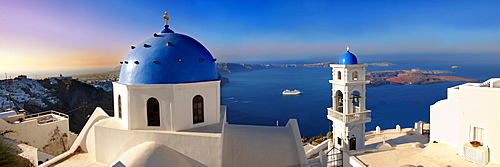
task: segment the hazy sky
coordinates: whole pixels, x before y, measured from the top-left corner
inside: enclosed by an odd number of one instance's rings
[[[378,1],[321,1],[267,0],[245,1],[241,0],[215,1],[202,0],[196,1],[134,1],[112,0],[83,0],[79,1],[57,0],[0,0],[0,72],[21,68],[30,70],[109,67],[118,65],[130,50],[130,45],[136,45],[163,28],[163,11],[169,11],[171,29],[178,33],[186,34],[200,41],[221,62],[243,62],[316,59],[336,61],[345,51],[345,46],[350,46],[352,52],[359,56],[382,55],[402,55],[404,59],[411,59],[420,55],[454,55],[458,58],[465,55],[492,55],[498,63],[500,54],[500,1],[473,0],[467,1],[442,0],[432,1],[420,0]]]

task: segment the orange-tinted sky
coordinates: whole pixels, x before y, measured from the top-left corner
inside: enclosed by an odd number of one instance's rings
[[[176,32],[190,35],[204,44],[220,62],[240,62],[294,60],[314,59],[320,61],[334,61],[344,52],[347,45],[351,46],[351,50],[358,55],[423,54],[458,54],[456,58],[467,59],[458,55],[489,55],[497,58],[492,61],[500,61],[500,22],[497,18],[500,14],[500,1],[426,1],[287,1],[283,0],[271,1],[177,1],[144,1],[96,0],[76,1],[54,0],[26,0],[20,1],[0,0],[0,73],[24,73],[34,75],[37,71],[55,69],[60,70],[71,69],[110,68],[117,66],[130,50],[130,46],[139,43],[162,29],[163,23],[162,16],[164,11],[169,11],[171,28]],[[403,58],[414,59],[415,55]]]

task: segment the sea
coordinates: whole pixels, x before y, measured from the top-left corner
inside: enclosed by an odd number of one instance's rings
[[[236,124],[278,126],[285,126],[289,119],[297,119],[301,134],[310,137],[320,135],[324,135],[331,130],[331,122],[327,118],[327,108],[332,106],[332,96],[331,85],[328,81],[332,78],[331,68],[274,68],[227,74],[222,74],[231,81],[221,88],[221,95],[222,105],[228,106],[227,119],[229,123]],[[366,98],[366,108],[372,111],[372,121],[366,124],[367,131],[375,130],[376,125],[382,129],[393,129],[398,125],[404,128],[412,128],[414,123],[420,121],[429,122],[429,106],[447,97],[447,88],[466,83],[464,82],[446,82],[437,84],[423,85],[385,85],[374,87],[367,87]],[[491,63],[487,62],[479,63],[432,63],[405,61],[399,62],[390,62],[396,65],[381,67],[367,67],[367,72],[374,71],[397,70],[409,70],[415,68],[419,68],[423,70],[450,70],[456,72],[449,74],[439,74],[476,79],[483,82],[491,78],[500,77],[500,63]],[[296,89],[301,91],[302,95],[286,96],[281,94],[284,89]],[[459,66],[462,68],[450,68],[453,66]]]

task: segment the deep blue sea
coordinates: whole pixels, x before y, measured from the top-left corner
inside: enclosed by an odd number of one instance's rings
[[[228,74],[223,75],[229,78],[230,82],[221,88],[222,104],[228,106],[228,122],[238,124],[265,125],[276,126],[276,120],[280,126],[284,126],[290,118],[298,119],[301,135],[311,136],[324,135],[331,129],[331,123],[327,118],[327,108],[332,106],[332,98],[331,85],[328,81],[332,78],[331,68],[274,68],[268,69]],[[372,110],[372,122],[366,124],[367,131],[374,130],[377,125],[384,129],[394,128],[398,124],[402,127],[412,127],[415,121],[429,121],[429,106],[446,97],[447,88],[464,83],[465,82],[446,82],[432,85],[386,85],[375,87],[367,87],[367,109]],[[426,64],[414,62],[400,62],[393,66],[385,67],[367,67],[367,71],[400,70],[408,70],[414,68],[420,68],[424,70],[451,70],[456,72],[449,75],[476,79],[482,82],[490,78],[500,77],[500,64],[487,63],[477,64]],[[284,96],[280,93],[286,89],[297,89],[303,92],[300,96]],[[462,68],[451,69],[453,65],[461,66]]]

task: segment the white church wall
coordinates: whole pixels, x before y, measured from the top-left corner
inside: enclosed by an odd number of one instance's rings
[[[101,120],[110,117],[99,107],[97,107],[94,111],[90,118],[87,121],[87,122],[71,147],[70,150],[76,150],[78,146],[79,147],[85,152],[91,153],[95,153],[95,147],[94,124]]]
[[[446,100],[442,100],[430,106],[430,141],[435,141],[453,146],[453,147],[458,148],[461,146],[458,141],[459,129],[459,109],[457,104],[456,106],[456,101]]]
[[[332,129],[333,137],[333,141],[335,144],[336,145],[344,147],[346,146],[344,139],[346,135],[345,132],[345,124],[343,122],[339,122],[339,121],[335,119],[331,119],[329,120],[333,121],[332,125],[333,131]],[[342,140],[342,144],[340,145],[338,144],[338,140],[339,136]]]
[[[173,86],[170,84],[159,84],[155,85],[127,85],[129,96],[129,108],[128,112],[129,116],[129,124],[130,130],[171,130],[172,123],[171,114],[171,104],[174,101],[173,96]],[[155,98],[158,100],[160,107],[160,126],[148,126],[147,109],[147,100],[150,98]]]
[[[112,85],[113,83],[114,109],[114,117],[118,118],[120,119],[120,123],[124,125],[128,129],[130,129],[129,120],[130,116],[129,111],[129,97],[128,90],[126,85],[117,83],[118,82],[113,82]],[[119,118],[118,107],[118,96],[120,96],[121,100],[122,117],[121,119]]]
[[[232,167],[233,166],[288,166],[308,166],[303,146],[300,137],[297,121],[291,118],[285,127],[265,126],[241,125],[227,124],[226,122],[223,126],[222,138],[224,142],[222,149],[222,161],[224,166]]]
[[[164,84],[142,85],[126,85],[114,82],[114,86],[119,88],[115,90],[115,114],[117,115],[118,111],[117,100],[119,94],[122,99],[122,119],[120,122],[130,130],[153,130],[176,131],[213,124],[219,122],[220,116],[219,110],[220,106],[220,81],[212,81],[208,82],[204,82],[180,84]],[[147,114],[146,110],[147,100],[152,97],[155,98],[160,102],[160,126],[147,126]],[[201,95],[204,100],[204,122],[193,124],[192,101],[195,95]]]
[[[348,136],[351,137],[352,137],[353,134],[356,138],[356,150],[360,150],[364,149],[365,135],[365,131],[364,124],[357,124],[355,125],[349,126],[349,131]],[[348,142],[347,140],[346,142]],[[347,149],[349,149],[348,147]]]
[[[220,113],[219,111],[220,105],[219,101],[220,97],[219,90],[220,81],[213,81],[211,82],[207,82],[184,84],[178,84],[174,86],[174,92],[173,96],[176,97],[174,101],[173,110],[175,111],[172,118],[175,120],[188,120],[186,121],[174,121],[174,124],[172,130],[175,131],[183,130],[217,123],[220,121]],[[196,95],[200,95],[203,97],[204,113],[204,122],[200,123],[193,124],[193,107],[192,100]]]
[[[95,133],[97,138],[95,140],[100,142],[96,142],[96,161],[101,163],[108,164],[114,163],[122,154],[131,148],[144,142],[153,141],[160,143],[175,150],[180,153],[185,155],[207,166],[221,166],[221,135],[212,133],[180,132],[131,130],[122,130],[110,127],[118,121],[111,119],[107,119],[95,125]]]

